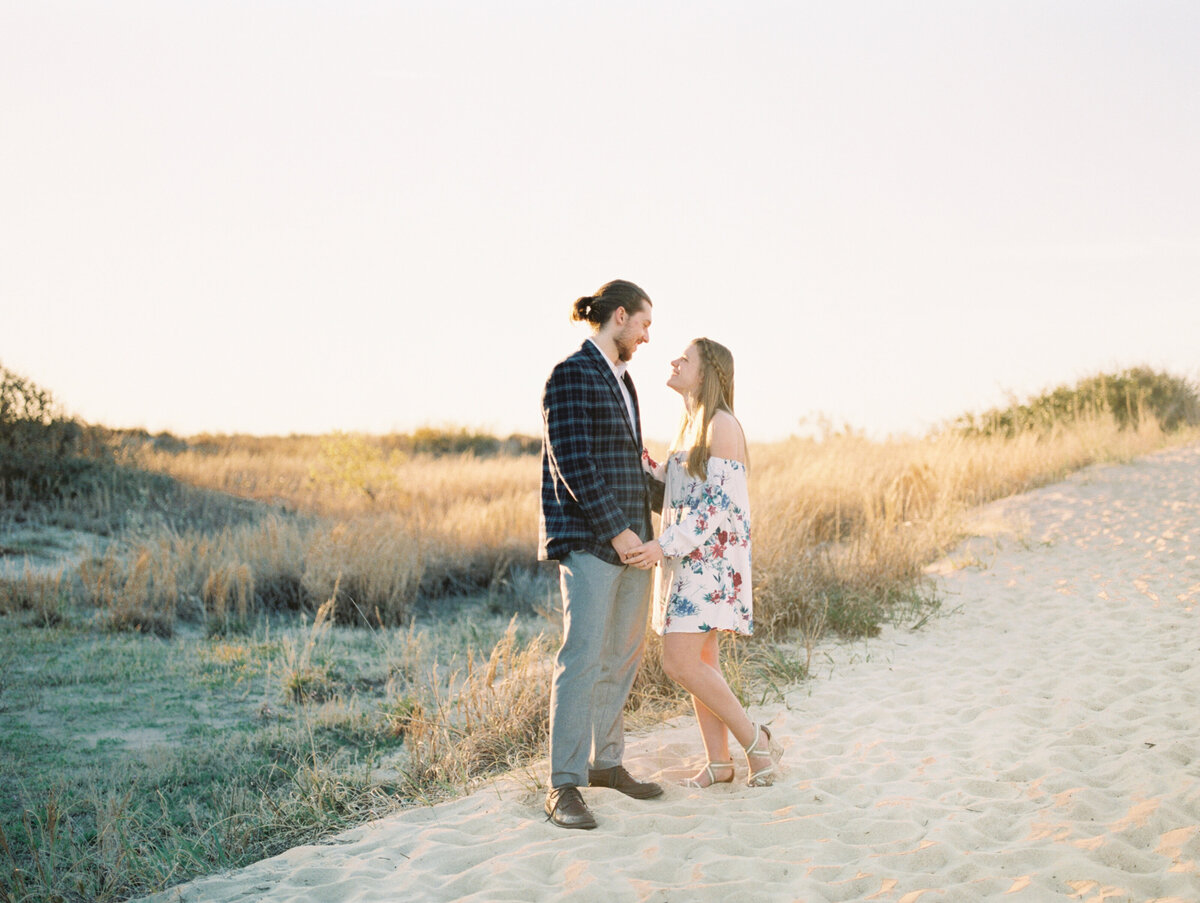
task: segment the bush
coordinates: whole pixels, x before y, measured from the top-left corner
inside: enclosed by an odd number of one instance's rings
[[[498,455],[517,455],[538,453],[541,446],[540,438],[512,434],[506,439],[461,428],[444,428],[420,427],[410,435],[401,434],[381,437],[380,441],[383,447],[402,451],[409,454],[429,454],[435,456],[473,454],[479,457],[490,457]]]
[[[1136,367],[1110,374],[1102,374],[1084,379],[1073,386],[1061,386],[1021,403],[1015,401],[1007,407],[994,409],[983,413],[962,415],[954,424],[955,429],[967,435],[1013,437],[1026,431],[1047,432],[1057,426],[1106,413],[1111,414],[1123,429],[1136,429],[1147,416],[1153,417],[1164,431],[1171,432],[1200,422],[1200,393],[1194,383],[1178,376],[1144,367]]]
[[[72,491],[95,477],[98,465],[86,428],[74,420],[63,415],[50,393],[20,375],[0,366],[0,497],[7,501],[52,499]]]

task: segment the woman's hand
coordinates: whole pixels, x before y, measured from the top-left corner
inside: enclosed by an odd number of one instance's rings
[[[625,564],[642,569],[648,569],[652,567],[664,557],[662,548],[656,540],[651,540],[625,553],[623,560]]]
[[[642,468],[644,472],[651,477],[661,482],[665,480],[666,472],[665,464],[661,464],[652,459],[647,451],[644,447],[641,453]]]

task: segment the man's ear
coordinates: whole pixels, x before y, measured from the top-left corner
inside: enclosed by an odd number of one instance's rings
[[[624,307],[618,305],[614,310],[612,317],[615,324],[619,327],[623,327],[628,319],[628,313]]]

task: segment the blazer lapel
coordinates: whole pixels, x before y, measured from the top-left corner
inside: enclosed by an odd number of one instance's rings
[[[621,415],[621,419],[626,425],[637,447],[641,447],[639,432],[635,425],[630,423],[628,412],[623,395],[608,361],[595,343],[588,339],[583,342],[583,349],[591,358],[595,367],[601,372],[603,378],[611,393]],[[630,391],[635,417],[640,422],[640,414],[635,390],[633,388],[632,380],[626,372],[625,376],[626,386]]]

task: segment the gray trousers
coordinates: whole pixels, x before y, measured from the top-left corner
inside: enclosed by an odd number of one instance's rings
[[[623,710],[643,654],[649,607],[652,571],[610,564],[587,553],[575,551],[560,562],[560,577],[563,600],[563,643],[556,656],[550,703],[550,740],[551,786],[587,786],[588,768],[608,768],[621,764],[624,750]]]

